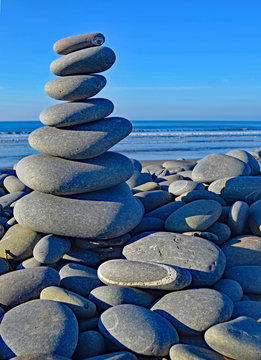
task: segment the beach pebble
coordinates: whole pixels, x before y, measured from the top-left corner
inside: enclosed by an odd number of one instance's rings
[[[98,323],[99,317],[95,316],[95,317],[90,318],[79,322],[79,331],[81,332],[89,330],[98,330]]]
[[[8,272],[9,270],[9,265],[6,260],[5,260],[1,258],[0,259],[0,275],[2,275]]]
[[[178,342],[178,334],[172,325],[165,319],[159,315],[145,308],[139,306],[127,304],[123,304],[111,308],[102,313],[99,323],[99,329],[103,335],[113,343],[126,350],[130,350],[136,353],[149,356],[163,356],[167,355],[171,346]]]
[[[97,331],[89,330],[91,331],[85,331],[80,333],[79,336],[78,343],[75,352],[73,356],[73,359],[82,359],[100,355],[104,353],[105,348],[105,344],[103,336]]]
[[[19,199],[23,197],[28,194],[27,192],[19,191],[18,192],[14,192],[0,197],[0,210],[6,208]],[[4,216],[3,213],[2,211],[2,216]]]
[[[235,266],[228,269],[226,269],[225,276],[227,278],[233,279],[234,280],[238,282],[241,286],[244,292],[248,292],[257,294],[261,294],[261,266],[255,265],[257,266],[251,265],[247,266]]]
[[[251,169],[251,175],[257,175],[260,171],[260,167],[257,160],[255,159],[253,155],[252,155],[248,152],[244,150],[238,149],[234,149],[236,150],[232,150],[225,154],[234,157],[241,160],[249,165]]]
[[[160,189],[160,185],[158,183],[151,181],[152,182],[147,182],[136,187],[132,188],[132,193],[134,194],[145,191],[159,190]]]
[[[217,235],[214,234],[210,232],[196,231],[192,231],[190,232],[183,232],[184,235],[194,236],[198,237],[211,241],[215,243],[218,243],[218,239]]]
[[[130,231],[130,235],[133,236],[134,236],[137,234],[142,233],[146,231],[157,231],[164,230],[164,226],[165,222],[161,219],[152,217],[143,217],[143,218],[139,224],[133,229]]]
[[[72,311],[65,305],[56,301],[42,300],[36,300],[19,305],[12,309],[5,314],[1,323],[0,328],[2,339],[11,350],[17,355],[36,353],[54,353],[62,356],[71,357],[76,348],[78,337],[78,323]]]
[[[246,316],[252,318],[257,321],[260,322],[261,322],[261,302],[255,301],[239,301],[234,304],[234,308],[232,316],[232,318],[237,318],[241,316]]]
[[[224,199],[220,196],[210,191],[206,190],[193,190],[182,194],[175,198],[175,201],[183,201],[186,203],[188,203],[197,200],[209,199],[214,200],[218,202],[223,206],[227,204],[226,203]]]
[[[64,159],[43,154],[32,155],[20,160],[17,166],[17,171],[18,177],[32,189],[45,193],[49,193],[57,195],[68,195],[100,190],[120,184],[129,178],[133,172],[133,166],[127,157],[118,153],[111,152],[107,152],[97,157],[89,160],[75,161]]]
[[[71,76],[61,77],[55,78],[46,83],[45,87],[45,91],[48,96],[57,100],[69,101],[73,101],[84,100],[93,96],[99,93],[103,89],[106,84],[106,78],[100,75],[75,75]]]
[[[37,353],[33,354],[28,354],[17,356],[11,359],[11,360],[15,359],[20,360],[70,360],[69,358],[57,355],[46,354],[40,353]]]
[[[260,358],[261,348],[261,324],[252,319],[248,317],[239,317],[237,319],[222,323],[216,325],[208,329],[205,334],[205,339],[208,345],[215,351],[233,359],[244,360],[256,360]]]
[[[173,360],[186,360],[190,359],[197,360],[224,360],[223,356],[211,350],[207,349],[197,346],[181,344],[177,344],[173,346],[172,346],[170,350],[170,359]]]
[[[233,304],[230,298],[224,294],[212,289],[203,288],[199,289],[190,289],[172,292],[165,295],[152,306],[151,310],[156,312],[160,315],[164,317],[174,325],[180,335],[198,335],[202,333],[210,327],[215,324],[229,320],[233,311]]]
[[[4,186],[9,193],[11,193],[21,191],[28,191],[27,185],[26,187],[16,176],[8,176],[4,179],[3,184]]]
[[[146,191],[138,193],[134,195],[143,204],[145,211],[145,213],[149,212],[168,203],[173,200],[173,196],[167,192],[162,190],[155,190],[153,191]]]
[[[46,266],[46,264],[39,263],[34,257],[30,257],[32,258],[29,258],[20,263],[16,268],[16,270],[19,270],[24,269],[37,267],[42,266]],[[56,264],[49,264],[49,267],[56,267]]]
[[[226,295],[235,303],[235,302],[239,302],[242,298],[243,296],[243,292],[242,288],[238,282],[234,280],[230,279],[222,279],[218,281],[218,282],[214,284],[213,289],[214,289],[225,294]]]
[[[163,162],[162,166],[168,169],[176,167],[181,167],[185,170],[191,170],[195,167],[196,163],[196,161],[191,160],[193,161],[187,160],[189,161],[172,160],[168,160],[168,161]]]
[[[150,164],[152,165],[148,165],[142,168],[142,173],[148,173],[152,175],[152,176],[155,175],[156,172],[160,172],[160,173],[165,170],[164,169],[162,165],[156,164]]]
[[[251,231],[256,235],[257,235],[261,236],[261,200],[258,200],[251,205],[249,209],[249,218],[248,220]]]
[[[57,54],[60,54],[65,55],[72,52],[86,48],[89,48],[95,46],[99,46],[103,44],[105,40],[105,39],[104,35],[100,33],[94,32],[95,33],[90,33],[73,36],[67,37],[59,40],[54,44],[53,49]]]
[[[63,257],[63,259],[67,262],[73,262],[92,267],[97,267],[100,263],[101,261],[99,255],[93,251],[91,251],[80,249],[72,249],[66,253]]]
[[[152,178],[150,174],[146,173],[141,173],[137,170],[134,170],[134,171],[131,177],[126,181],[129,187],[132,189],[143,184],[150,183],[152,182]]]
[[[79,195],[68,198],[34,192],[30,194],[16,205],[14,211],[14,215],[16,219],[22,226],[45,233],[52,233],[63,236],[68,236],[84,238],[94,238],[107,239],[116,237],[124,234],[132,229],[141,221],[143,214],[143,210],[140,204],[131,194],[129,187],[124,183],[107,190],[103,190]]]
[[[172,175],[162,176],[162,175],[156,178],[154,181],[158,183],[166,181],[170,181],[172,182],[178,180],[182,180],[183,178],[182,176],[175,174],[170,174]]]
[[[92,250],[114,246],[118,246],[123,245],[128,242],[131,238],[130,234],[128,233],[121,236],[115,238],[102,240],[98,239],[85,239],[77,238],[73,239],[73,245],[80,249],[87,250]]]
[[[173,182],[172,182],[169,187],[169,192],[174,195],[176,196],[195,190],[204,190],[205,186],[201,183],[195,182],[196,181],[182,180],[177,180]]]
[[[214,244],[206,240],[197,237],[182,235],[177,233],[163,232],[156,232],[148,235],[145,233],[140,239],[136,240],[134,238],[133,242],[123,248],[123,255],[129,260],[154,262],[172,265],[187,269],[192,273],[192,286],[211,286],[220,279],[224,271],[225,265],[225,257],[222,251]]]
[[[247,203],[242,201],[237,201],[231,206],[228,218],[228,224],[231,230],[231,232],[233,236],[238,235],[244,233],[245,227],[248,219],[249,207]]]
[[[130,158],[130,159],[134,166],[134,169],[140,172],[141,172],[142,168],[142,166],[141,162],[136,159],[132,158]]]
[[[219,246],[223,244],[230,239],[231,235],[231,230],[229,226],[221,222],[217,221],[206,230],[214,234],[218,237],[218,241],[213,241]]]
[[[41,238],[35,246],[33,250],[33,255],[36,260],[41,263],[46,264],[51,264],[55,263],[60,260],[63,256],[65,254],[68,252],[71,246],[71,243],[69,239],[64,237],[57,236],[52,234],[45,236]]]
[[[171,290],[180,290],[190,285],[192,278],[190,273],[188,270],[173,266],[149,262],[139,261],[132,261],[117,259],[119,260],[112,260],[105,262],[98,267],[98,278],[105,284],[148,289]]]
[[[181,201],[173,201],[162,206],[145,214],[145,217],[151,217],[158,218],[164,221],[175,211],[184,205],[185,205],[185,202]]]
[[[90,360],[137,360],[137,358],[133,353],[122,351],[123,352],[118,352],[110,353],[102,355],[89,358],[87,359]]]
[[[205,230],[215,223],[220,216],[222,211],[222,207],[219,203],[214,200],[197,200],[189,203],[177,210],[167,218],[165,224],[165,228],[167,231],[180,232],[184,232],[196,230]]]

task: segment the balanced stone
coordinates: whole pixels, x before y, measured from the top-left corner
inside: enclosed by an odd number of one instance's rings
[[[224,199],[220,196],[208,190],[193,190],[188,192],[187,192],[180,195],[181,196],[176,197],[175,201],[183,201],[186,203],[191,202],[196,200],[209,199],[214,200],[218,202],[223,206],[227,204],[226,203]]]
[[[100,75],[75,75],[73,76],[69,76],[56,78],[49,81],[45,86],[45,91],[48,96],[57,100],[74,101],[86,99],[95,95],[103,89],[106,84],[106,78]]]
[[[43,110],[40,114],[40,121],[44,124],[50,126],[54,126],[60,128],[93,122],[94,121],[100,120],[108,116],[113,112],[114,106],[110,100],[101,98],[93,98],[95,99],[81,100],[83,101],[68,102],[51,106]]]
[[[104,353],[105,351],[105,344],[104,337],[97,331],[89,330],[91,331],[85,331],[80,333],[79,336],[78,343],[75,352],[73,356],[74,359],[82,359],[100,355]]]
[[[184,344],[177,344],[170,348],[170,359],[173,360],[186,360],[190,359],[197,360],[224,360],[223,356],[213,351],[202,347]]]
[[[53,61],[50,66],[50,69],[53,74],[58,76],[79,75],[87,75],[93,73],[97,73],[102,72],[110,68],[114,64],[116,57],[114,52],[110,48],[106,47],[93,47],[91,48],[83,49],[72,53],[68,55],[59,58]]]
[[[112,342],[121,348],[126,350],[130,350],[136,353],[149,356],[163,356],[167,355],[171,346],[178,342],[178,334],[172,325],[165,319],[159,315],[145,308],[139,306],[127,304],[123,304],[111,308],[102,313],[99,322],[99,328],[102,334]]]
[[[40,294],[43,289],[48,286],[58,286],[60,283],[60,279],[59,275],[57,271],[51,268],[47,267],[35,267],[37,268],[25,269],[17,271],[13,271],[0,276],[0,302],[1,306],[14,306],[33,299],[37,298]]]
[[[95,33],[90,33],[73,36],[67,37],[59,40],[54,44],[53,49],[57,54],[60,54],[65,55],[72,52],[86,48],[89,48],[95,46],[99,46],[103,44],[105,40],[105,38],[103,34],[93,32]]]
[[[221,214],[222,210],[222,206],[217,201],[213,200],[197,200],[189,203],[177,210],[166,219],[165,226],[166,230],[170,231],[179,232],[183,232],[195,230],[205,230],[217,221]]]
[[[2,338],[6,345],[17,355],[36,353],[54,353],[62,356],[71,357],[76,348],[78,337],[78,323],[72,311],[65,305],[56,301],[42,300],[35,300],[20,305],[12,309],[5,314],[1,323],[0,328]]]
[[[257,301],[239,301],[234,304],[234,310],[232,316],[232,318],[237,318],[241,316],[246,316],[252,318],[257,321],[260,322],[261,322],[261,302]]]
[[[249,175],[251,171],[249,165],[242,161],[233,157],[222,154],[214,153],[209,155],[208,155],[199,161],[193,170],[192,175],[192,179],[195,181],[204,182],[208,183],[221,178],[245,175]]]
[[[230,268],[226,270],[225,275],[226,277],[234,280],[238,282],[241,286],[244,292],[247,292],[257,294],[261,294],[261,266],[259,265],[253,266],[255,265],[250,265],[248,266],[235,266]]]
[[[196,181],[182,180],[177,180],[173,182],[172,182],[169,187],[169,192],[172,194],[176,196],[186,193],[190,191],[197,190],[204,190],[205,186],[201,183],[195,182]]]
[[[235,303],[235,302],[239,302],[242,298],[243,296],[243,292],[242,288],[238,282],[234,280],[230,279],[221,279],[213,286],[213,290],[214,289],[225,294],[226,295]]]
[[[253,155],[252,155],[248,152],[244,150],[238,149],[237,149],[229,151],[226,155],[228,155],[234,157],[241,160],[249,165],[251,169],[251,175],[257,175],[260,171],[260,167],[257,160],[255,159]]]
[[[74,160],[89,159],[98,156],[102,154],[128,135],[132,129],[132,125],[127,119],[116,117],[109,118],[82,125],[77,125],[61,129],[53,127],[44,127],[34,130],[29,136],[29,143],[31,147],[40,152],[51,155]]]
[[[260,358],[261,350],[261,324],[260,324],[251,318],[247,317],[239,317],[237,319],[223,323],[218,324],[208,329],[205,334],[205,339],[207,343],[211,348],[225,356],[235,359],[242,360],[256,360]]]
[[[67,195],[83,193],[108,188],[119,184],[125,181],[132,175],[133,169],[133,165],[127,157],[118,153],[111,152],[107,152],[93,159],[78,161],[68,160],[43,154],[32,155],[22,159],[17,165],[17,173],[19,178],[32,189],[45,193],[49,193],[57,195]]]
[[[68,252],[71,246],[71,243],[69,239],[64,237],[60,237],[55,235],[50,234],[41,238],[37,244],[35,246],[33,250],[33,255],[36,260],[41,263],[46,264],[51,264],[55,263],[60,260],[63,256],[65,254]]]
[[[233,311],[233,304],[230,298],[224,294],[212,289],[206,289],[203,288],[199,289],[188,289],[169,293],[165,295],[152,306],[151,310],[156,312],[170,321],[181,335],[198,335],[202,333],[211,326],[218,323],[229,320]]]
[[[145,213],[153,210],[165,204],[170,202],[173,198],[173,195],[165,191],[161,190],[156,190],[152,191],[146,191],[138,193],[134,195],[143,205],[145,210]]]
[[[33,192],[17,203],[14,210],[14,215],[17,221],[23,226],[44,233],[51,233],[63,236],[69,236],[83,238],[91,238],[108,239],[123,235],[135,227],[141,221],[143,214],[143,210],[140,204],[132,195],[128,186],[124,183],[109,189],[77,195],[65,198],[58,196]]]
[[[238,235],[243,233],[248,219],[249,207],[247,203],[242,201],[237,201],[231,206],[228,218],[228,224],[231,230],[233,236]]]
[[[261,209],[261,200],[257,200],[257,201],[253,203],[250,207],[249,212],[249,216],[248,221],[250,228],[254,234],[261,236],[261,217],[260,213]]]
[[[182,235],[177,233],[163,232],[156,232],[152,234],[145,235],[139,239],[127,245],[123,249],[123,254],[128,260],[143,261],[148,261],[172,265],[187,269],[190,271],[193,279],[192,284],[194,286],[211,286],[220,279],[224,271],[225,265],[225,257],[222,251],[214,244],[206,240],[197,237]]]

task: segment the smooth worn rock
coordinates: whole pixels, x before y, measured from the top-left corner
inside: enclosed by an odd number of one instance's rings
[[[13,271],[6,274],[0,276],[0,305],[8,307],[14,306],[39,297],[40,294],[43,289],[48,286],[58,286],[60,283],[60,279],[59,275],[57,271],[51,268],[47,267],[38,267],[25,269],[17,271]]]
[[[229,239],[231,235],[231,231],[229,226],[221,222],[217,221],[206,230],[214,234],[218,237],[218,241],[215,241],[216,244],[220,246],[221,245],[225,243]]]
[[[118,352],[110,353],[102,355],[89,358],[87,359],[90,360],[137,360],[137,358],[133,353],[122,351],[123,352]]]
[[[78,161],[68,160],[43,154],[29,156],[20,160],[17,166],[17,173],[19,178],[25,183],[33,189],[45,193],[50,193],[56,195],[67,195],[76,194],[99,190],[111,187],[120,184],[129,178],[133,172],[133,166],[127,157],[118,153],[111,152],[107,152],[93,159]]]
[[[3,184],[4,186],[9,193],[11,193],[21,191],[28,191],[29,189],[15,176],[8,176],[4,179]]]
[[[224,360],[223,356],[213,351],[202,347],[190,345],[181,344],[177,344],[170,348],[170,359],[173,360],[189,360],[187,359],[196,360]]]
[[[37,267],[42,266],[46,266],[46,264],[39,263],[34,257],[31,257],[21,262],[16,268],[16,270],[19,270],[24,269]],[[53,267],[57,266],[55,265],[57,264],[51,264],[48,266]]]
[[[187,269],[192,273],[192,286],[211,286],[220,279],[224,271],[225,265],[225,257],[222,251],[214,244],[206,240],[197,237],[182,235],[177,233],[163,232],[156,232],[145,236],[127,245],[123,249],[123,254],[128,260],[141,261],[148,261],[172,265]]]
[[[79,330],[80,332],[90,330],[98,330],[98,323],[99,317],[96,316],[79,322]]]
[[[231,177],[238,176],[249,175],[251,171],[249,165],[242,161],[233,157],[227,155],[215,153],[208,155],[199,161],[195,167],[192,172],[192,178],[194,181],[210,183],[218,179],[221,179],[225,177]]]
[[[95,267],[99,266],[101,260],[98,254],[93,251],[91,251],[80,249],[72,249],[66,253],[63,257],[63,259],[67,262],[72,262],[77,263],[88,266]]]
[[[106,84],[106,78],[100,75],[75,75],[71,76],[61,77],[55,78],[46,83],[45,87],[45,91],[48,96],[57,100],[70,101],[75,101],[84,100],[93,96],[97,94],[104,88]]]
[[[228,218],[228,224],[231,230],[231,232],[233,236],[241,234],[244,232],[246,224],[248,219],[249,207],[247,203],[242,201],[237,201],[231,206]]]
[[[7,261],[1,258],[0,259],[0,275],[2,275],[8,272],[9,270],[9,265]]]
[[[105,285],[114,285],[131,287],[148,289],[171,290],[179,290],[186,287],[191,284],[192,278],[190,273],[188,270],[173,266],[171,266],[149,262],[137,261],[132,261],[117,259],[119,260],[111,260],[103,263],[98,269],[98,277]]]
[[[145,191],[158,190],[160,189],[159,183],[158,185],[156,182],[151,181],[140,185],[133,188],[132,189],[132,193],[134,194]]]
[[[256,235],[261,236],[261,200],[258,200],[251,205],[249,209],[249,216],[248,221],[251,231]]]
[[[57,355],[45,354],[41,353],[38,353],[34,354],[29,354],[17,356],[11,359],[12,360],[16,359],[19,360],[70,360],[69,358]]]
[[[152,178],[150,174],[146,173],[141,173],[137,170],[134,170],[134,171],[131,177],[126,181],[130,188],[132,189],[143,184],[145,184],[149,182],[152,182]]]
[[[96,98],[92,99],[72,102],[68,102],[55,105],[45,108],[40,114],[40,121],[45,125],[50,126],[54,126],[60,128],[93,122],[94,121],[100,120],[108,116],[113,112],[114,106],[110,100],[101,98]]]
[[[251,175],[256,175],[260,172],[260,168],[258,162],[254,157],[253,155],[252,155],[248,152],[244,150],[238,149],[234,149],[236,150],[232,150],[225,154],[234,157],[241,160],[249,165],[251,169]]]
[[[145,217],[155,217],[160,219],[164,221],[175,211],[184,205],[185,205],[185,202],[181,201],[174,201],[160,207],[145,214]]]
[[[23,197],[28,194],[27,192],[19,191],[17,192],[11,193],[0,197],[0,209],[5,208],[6,208],[19,199]]]
[[[233,359],[244,360],[256,360],[260,358],[261,350],[261,324],[252,319],[248,317],[241,317],[224,323],[218,324],[212,327],[206,331],[205,335],[205,339],[208,345],[217,352],[222,354]]]
[[[113,343],[126,350],[130,350],[136,353],[149,356],[163,356],[167,355],[171,346],[178,342],[178,336],[173,326],[165,319],[156,313],[142,307],[134,305],[122,304],[111,308],[102,313],[99,322],[99,329],[103,335]]]
[[[195,167],[196,163],[196,161],[192,160],[185,161],[175,160],[169,160],[167,161],[166,161],[161,165],[165,168],[170,169],[176,167],[181,167],[185,170],[191,170]]]
[[[58,76],[79,75],[88,75],[94,73],[99,73],[105,71],[111,67],[114,63],[116,58],[115,53],[110,48],[101,46],[102,47],[95,47],[79,50],[70,54],[61,57],[53,61],[50,66],[50,69],[53,74]]]
[[[169,192],[174,195],[177,196],[194,190],[204,190],[205,186],[201,183],[193,181],[185,180],[176,180],[171,183],[169,187]]]
[[[234,303],[239,301],[241,300],[243,296],[243,292],[242,288],[238,282],[234,280],[230,279],[220,279],[215,285],[214,283],[213,289],[223,293],[229,297]]]
[[[16,205],[14,215],[18,223],[30,229],[34,229],[40,232],[47,233],[51,232],[58,235],[65,236],[107,239],[116,237],[124,234],[132,229],[141,221],[143,214],[143,210],[141,206],[138,202],[132,195],[127,185],[123,183],[110,189],[73,196],[66,198],[35,192],[30,194]]]
[[[198,335],[202,333],[210,327],[218,323],[229,320],[233,311],[233,304],[230,298],[224,294],[212,289],[206,289],[202,288],[200,289],[188,289],[169,293],[165,295],[154,304],[151,309],[164,317],[174,325],[179,334],[188,335]]]
[[[132,129],[132,125],[127,119],[115,117],[104,119],[82,125],[77,125],[61,129],[53,127],[44,127],[34,130],[29,136],[29,144],[36,150],[43,153],[68,159],[77,160],[88,159],[99,156],[128,135]]]
[[[53,264],[60,260],[63,256],[65,254],[69,251],[71,247],[71,243],[70,240],[64,237],[59,236],[51,234],[45,236],[41,238],[35,246],[33,251],[33,255],[36,260],[43,264]]]
[[[145,213],[153,210],[164,205],[164,204],[169,203],[172,199],[173,201],[173,195],[172,195],[165,191],[161,190],[155,190],[153,191],[146,191],[138,193],[134,195],[143,204],[145,211]]]
[[[85,331],[80,333],[78,343],[75,352],[73,356],[73,359],[83,359],[87,357],[88,358],[94,356],[102,355],[105,351],[105,342],[103,336],[97,331],[89,330],[91,331]]]
[[[168,217],[165,223],[165,229],[168,231],[179,232],[183,232],[197,230],[205,230],[215,223],[220,216],[222,211],[222,207],[219,203],[214,200],[196,200],[185,205],[176,211]]]
[[[183,232],[184,235],[187,235],[199,237],[204,239],[209,240],[215,243],[218,243],[218,239],[217,235],[214,234],[210,232],[196,231],[193,231],[189,232]]]
[[[62,356],[71,357],[75,350],[78,339],[78,323],[72,311],[65,305],[56,301],[42,300],[35,300],[17,306],[6,313],[3,318],[0,328],[1,336],[6,345],[17,355],[36,353],[54,353]]]
[[[208,190],[193,190],[188,192],[187,192],[180,195],[181,196],[176,197],[175,201],[182,201],[186,203],[188,203],[196,200],[209,199],[214,200],[218,202],[223,206],[227,204],[226,203],[224,199],[220,196]]]
[[[164,230],[164,221],[158,218],[150,217],[143,217],[143,218],[139,224],[133,229],[130,231],[130,235],[133,236],[134,236],[137,234],[142,233],[146,231],[157,231]]]
[[[227,278],[233,279],[234,280],[238,282],[241,286],[244,292],[248,292],[257,294],[261,294],[261,266],[255,265],[257,266],[251,265],[247,266],[235,266],[228,269],[226,269],[225,276]]]
[[[131,237],[128,233],[121,236],[115,238],[102,240],[96,239],[83,239],[79,238],[73,239],[73,245],[80,249],[87,250],[92,250],[114,246],[119,246],[123,245],[129,241]]]
[[[86,48],[89,48],[95,46],[99,46],[103,44],[105,40],[105,39],[104,35],[100,33],[94,32],[95,33],[90,33],[73,36],[67,37],[59,40],[54,44],[53,49],[57,54],[60,54],[65,55],[72,52]]]
[[[261,320],[261,302],[257,301],[239,301],[234,304],[234,308],[232,316],[233,319],[237,318],[241,316],[246,316],[251,318],[259,322],[260,324]]]

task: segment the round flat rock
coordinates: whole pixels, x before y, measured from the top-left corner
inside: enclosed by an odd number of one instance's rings
[[[105,39],[104,35],[100,33],[95,32],[93,33],[81,34],[79,35],[67,37],[59,40],[54,44],[53,49],[57,54],[60,54],[65,55],[78,50],[95,46],[99,46],[103,44],[105,40]]]

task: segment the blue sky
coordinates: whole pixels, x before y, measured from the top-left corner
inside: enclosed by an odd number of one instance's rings
[[[53,77],[49,70],[49,63],[59,56],[53,52],[52,47],[57,40],[64,37],[89,32],[102,32],[106,38],[106,45],[111,47],[116,53],[117,59],[113,67],[105,73],[108,83],[99,96],[111,99],[115,105],[114,116],[122,116],[134,120],[261,120],[261,0],[167,0],[163,1],[147,0],[132,1],[112,0],[89,1],[85,0],[50,0],[40,1],[2,0],[0,19],[0,120],[37,120],[41,110],[57,102],[49,98],[44,91],[44,84]]]

